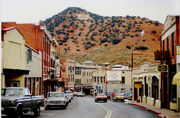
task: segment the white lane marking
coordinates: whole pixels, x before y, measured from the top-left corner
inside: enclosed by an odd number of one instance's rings
[[[112,112],[111,110],[103,105],[96,103],[97,104],[104,109],[107,113],[105,117],[103,118],[111,118]]]

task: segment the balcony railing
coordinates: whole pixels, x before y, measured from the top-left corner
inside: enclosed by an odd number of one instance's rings
[[[168,51],[160,51],[158,50],[154,52],[155,58],[155,60],[167,60],[169,58],[168,55]]]

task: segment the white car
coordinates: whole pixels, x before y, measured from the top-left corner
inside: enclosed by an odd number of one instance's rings
[[[46,110],[51,107],[62,107],[66,109],[66,108],[68,104],[68,102],[64,92],[49,92],[47,98],[45,105],[45,110]]]
[[[85,95],[86,94],[82,92],[78,92],[77,95],[77,97],[84,97]]]
[[[70,99],[73,99],[73,92],[69,90],[67,91],[65,91],[65,95],[66,93],[68,97],[69,95]]]

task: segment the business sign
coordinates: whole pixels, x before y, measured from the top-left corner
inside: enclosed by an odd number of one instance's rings
[[[161,65],[158,65],[158,71],[163,72],[168,72],[168,65],[163,64],[159,64]]]
[[[122,71],[107,71],[107,82],[110,81],[121,81],[121,77],[122,79],[121,74],[122,76],[121,72]]]

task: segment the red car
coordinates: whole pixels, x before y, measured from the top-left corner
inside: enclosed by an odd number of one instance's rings
[[[107,96],[103,93],[98,93],[98,94],[95,99],[95,102],[102,101],[107,102]]]

